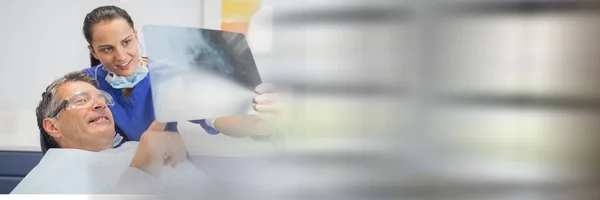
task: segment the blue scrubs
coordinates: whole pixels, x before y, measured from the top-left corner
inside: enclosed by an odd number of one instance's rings
[[[111,95],[115,101],[115,105],[110,107],[115,123],[117,133],[125,138],[121,141],[119,145],[127,141],[139,141],[141,136],[148,128],[155,119],[155,117],[150,84],[150,74],[136,85],[130,95],[129,99],[125,98],[122,89],[118,89],[112,88],[105,79],[108,73],[101,64],[97,66],[84,69],[85,72],[91,75],[99,82],[99,89],[105,91]],[[208,134],[218,134],[219,131],[208,125],[204,119],[200,120],[191,120],[190,122],[201,125]],[[178,132],[177,127],[177,122],[167,123],[166,131]],[[147,67],[151,68],[151,63],[149,63]]]

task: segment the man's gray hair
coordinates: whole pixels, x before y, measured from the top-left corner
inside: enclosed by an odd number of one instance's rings
[[[46,148],[59,148],[58,144],[54,138],[49,135],[45,130],[43,126],[43,120],[49,116],[51,112],[55,111],[59,104],[57,97],[58,89],[66,83],[73,82],[85,82],[90,84],[94,86],[94,87],[98,87],[98,82],[92,76],[87,73],[83,71],[76,71],[67,74],[53,81],[46,89],[42,94],[42,98],[38,105],[36,109],[36,114],[38,127],[40,131],[40,136],[43,143],[45,143]]]

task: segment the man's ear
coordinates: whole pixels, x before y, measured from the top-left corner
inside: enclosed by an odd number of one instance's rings
[[[55,138],[59,138],[62,137],[62,134],[60,133],[57,121],[54,119],[47,118],[43,120],[43,127],[46,132],[50,135]]]
[[[92,56],[96,59],[98,59],[97,53],[96,53],[94,48],[90,45],[88,45],[88,48]]]

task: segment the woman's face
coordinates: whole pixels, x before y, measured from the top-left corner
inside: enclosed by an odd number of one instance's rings
[[[122,18],[118,18],[108,21],[103,21],[92,26],[92,42],[89,48],[93,56],[101,62],[106,69],[120,76],[128,76],[132,74],[139,63],[140,59],[138,52],[138,40],[136,31],[130,27],[126,20]]]

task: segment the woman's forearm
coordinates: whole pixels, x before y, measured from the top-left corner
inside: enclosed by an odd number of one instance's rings
[[[260,127],[260,120],[253,116],[242,116],[224,117],[216,118],[214,124],[216,129],[220,132],[228,136],[233,137],[244,137],[248,136],[264,134]]]

